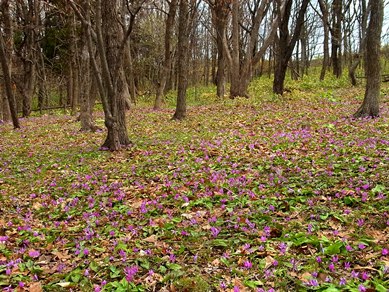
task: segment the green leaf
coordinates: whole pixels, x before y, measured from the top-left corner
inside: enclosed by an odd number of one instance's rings
[[[335,292],[342,291],[334,287],[330,287],[326,289],[321,292]]]
[[[262,286],[263,284],[264,283],[260,281],[256,281],[246,280],[245,282],[244,280],[244,285],[250,288],[254,289],[259,286]]]
[[[385,186],[381,185],[380,186],[379,184],[375,186],[372,190],[373,193],[380,193],[384,191],[385,191]]]
[[[375,288],[378,292],[387,292],[388,290],[388,288],[386,288],[382,285],[380,283],[374,282]]]
[[[79,282],[81,278],[81,274],[77,272],[78,273],[73,273],[71,276],[71,278],[72,282],[77,283]]]
[[[211,242],[211,243],[213,246],[220,247],[227,247],[228,245],[227,241],[223,239],[216,239]]]
[[[99,268],[98,264],[94,261],[92,261],[89,266],[89,267],[92,271],[96,272],[100,269]]]
[[[343,202],[344,200],[345,205],[350,206],[354,205],[355,201],[355,199],[349,196],[345,196],[347,197],[344,197]]]
[[[159,271],[163,274],[165,274],[167,270],[168,269],[164,266],[162,264],[159,268]]]
[[[167,263],[166,266],[170,269],[174,271],[177,271],[181,269],[182,268],[179,264],[171,263]]]
[[[324,253],[328,255],[333,255],[338,254],[340,253],[340,249],[343,245],[344,247],[344,243],[340,241],[339,241],[329,246],[324,249]]]
[[[140,259],[139,262],[140,262],[140,266],[147,270],[151,269],[150,268],[150,264],[149,261],[144,259]]]

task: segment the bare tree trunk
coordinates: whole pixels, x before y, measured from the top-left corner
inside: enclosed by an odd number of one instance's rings
[[[129,95],[130,95],[131,103],[135,105],[136,103],[136,99],[137,95],[136,91],[135,78],[133,64],[131,49],[131,48],[129,43],[126,44],[125,53],[125,66],[127,69],[126,80],[128,85]],[[127,105],[126,108],[130,110],[130,102],[127,101]]]
[[[188,84],[188,72],[189,50],[189,6],[187,0],[180,0],[179,9],[179,21],[178,44],[178,84],[177,101],[176,110],[172,118],[174,120],[181,120],[185,118],[186,114],[186,92]]]
[[[6,94],[5,95],[9,108],[14,128],[20,128],[19,119],[18,121],[16,102],[15,96],[13,90],[12,78],[11,73],[11,64],[8,62],[12,62],[13,37],[12,28],[12,23],[10,13],[9,1],[2,1],[1,6],[3,17],[3,32],[0,32],[0,61],[3,74],[5,89]]]
[[[86,40],[87,40],[87,30],[88,28],[84,25],[82,28],[82,36],[83,34],[81,49],[80,66],[83,73],[80,77],[82,81],[80,85],[81,90],[80,95],[80,115],[81,131],[90,131],[94,132],[98,129],[95,124],[93,118],[93,109],[96,91],[95,93],[93,89],[94,85],[93,78],[91,71],[92,63],[90,59],[91,57],[88,51]],[[84,2],[84,8],[85,13],[89,13],[89,8]],[[89,15],[86,17],[89,18]]]
[[[27,2],[23,1],[17,1],[16,4],[18,13],[20,13],[20,17],[18,18],[19,24],[22,28],[23,34],[23,40],[16,52],[23,65],[23,72],[21,78],[14,79],[17,83],[17,87],[22,97],[22,113],[23,117],[28,117],[31,112],[31,106],[36,84],[36,69],[38,61],[38,56],[40,49],[37,40],[37,36],[40,22],[39,7],[39,1],[35,0],[28,0]]]
[[[367,19],[367,13],[366,0],[362,0],[360,4],[361,6],[361,17],[362,19],[361,24],[360,39],[359,50],[358,54],[354,56],[354,59],[349,68],[349,75],[351,82],[352,85],[355,86],[357,85],[357,80],[355,74],[357,68],[360,63],[365,52],[366,45],[366,41]]]
[[[379,117],[379,102],[381,79],[380,51],[381,41],[381,34],[383,22],[383,10],[384,5],[382,0],[369,0],[370,12],[370,18],[366,38],[365,63],[367,81],[364,99],[361,106],[354,115],[355,118],[366,117]]]
[[[332,28],[331,33],[332,37],[331,42],[331,57],[332,61],[333,73],[337,78],[341,77],[342,73],[342,61],[341,52],[342,30],[342,0],[333,0],[332,5]]]
[[[158,84],[156,92],[156,96],[154,104],[154,109],[157,110],[161,108],[163,102],[163,98],[167,81],[169,74],[170,69],[171,71],[172,55],[172,48],[171,42],[174,29],[174,22],[177,8],[178,4],[178,0],[172,0],[169,4],[169,11],[168,16],[166,22],[164,42],[165,50],[165,54],[161,72],[160,73]]]
[[[301,30],[304,22],[305,14],[307,7],[309,3],[309,0],[303,0],[300,7],[293,32],[290,36],[289,31],[289,22],[293,0],[287,0],[284,13],[280,8],[280,22],[279,31],[280,35],[278,39],[278,46],[277,44],[278,52],[276,62],[273,85],[273,92],[277,94],[283,94],[284,90],[284,82],[286,74],[288,63],[291,57],[296,43],[300,36]]]
[[[224,48],[224,44],[226,36],[227,24],[229,12],[229,4],[231,1],[220,0],[216,0],[214,4],[210,6],[212,11],[212,17],[215,29],[216,36],[217,58],[217,71],[216,75],[217,95],[220,98],[224,97],[225,93],[225,87],[226,77],[225,73],[226,61],[226,53]]]
[[[77,58],[78,52],[76,26],[75,15],[69,16],[70,36],[70,50],[69,71],[69,82],[68,86],[69,102],[70,102],[72,115],[77,115],[77,105],[78,107],[80,89],[79,88],[79,66]]]

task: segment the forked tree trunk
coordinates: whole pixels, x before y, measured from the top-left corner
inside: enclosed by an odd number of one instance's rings
[[[380,52],[381,38],[381,34],[383,22],[383,9],[384,5],[382,0],[369,0],[370,12],[370,18],[366,36],[365,67],[367,80],[364,99],[361,106],[354,115],[355,118],[366,117],[379,117],[379,102],[381,79]]]
[[[310,0],[303,0],[300,7],[293,32],[291,35],[289,32],[289,19],[290,19],[293,0],[287,0],[284,13],[280,8],[280,25],[279,29],[280,37],[279,35],[277,46],[278,52],[275,69],[273,85],[273,92],[277,94],[283,94],[284,90],[284,82],[289,61],[291,57],[296,43],[300,36],[301,30],[304,23],[305,13]]]

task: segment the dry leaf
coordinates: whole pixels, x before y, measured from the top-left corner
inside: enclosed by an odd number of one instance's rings
[[[69,282],[61,282],[56,284],[64,288],[68,287],[72,284]]]
[[[150,243],[154,243],[158,241],[158,237],[156,235],[152,235],[148,237],[143,240]]]
[[[39,292],[43,291],[43,290],[42,286],[40,282],[35,282],[37,283],[34,283],[30,286],[28,291],[31,292]]]

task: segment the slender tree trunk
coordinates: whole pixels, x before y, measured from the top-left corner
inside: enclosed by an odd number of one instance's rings
[[[342,74],[342,61],[341,52],[342,30],[342,0],[333,0],[332,5],[333,16],[332,23],[332,30],[331,57],[332,61],[333,73],[337,78],[340,78]]]
[[[174,22],[177,8],[178,4],[178,0],[172,0],[169,4],[169,11],[168,16],[166,22],[164,42],[165,50],[165,54],[161,72],[160,73],[158,84],[156,92],[156,96],[154,104],[154,109],[158,111],[161,107],[163,102],[163,98],[167,81],[169,74],[170,69],[171,71],[172,59],[172,45],[171,43],[174,30]]]
[[[80,89],[81,89],[80,96],[80,117],[81,131],[96,131],[97,129],[94,123],[93,116],[93,112],[94,98],[92,90],[93,85],[93,77],[90,69],[92,65],[90,59],[90,55],[87,48],[87,44],[85,42],[86,38],[86,34],[85,27],[83,27],[83,35],[81,48],[80,67],[84,75],[80,76],[81,80]],[[84,5],[84,9],[88,9],[88,7]]]
[[[180,0],[179,9],[179,22],[178,45],[178,84],[177,101],[176,110],[173,116],[172,120],[181,120],[185,118],[186,114],[186,92],[188,84],[188,78],[189,44],[189,6],[187,0]]]
[[[379,117],[379,102],[381,79],[380,51],[381,39],[381,34],[383,22],[383,11],[384,7],[383,0],[369,0],[370,12],[370,19],[367,31],[366,39],[365,62],[366,74],[367,80],[364,99],[361,106],[354,115],[355,118],[366,117]]]
[[[367,1],[363,0],[361,2],[361,15],[362,19],[361,24],[360,38],[359,51],[354,57],[354,59],[349,68],[349,75],[351,82],[352,85],[355,86],[357,85],[357,80],[355,74],[357,68],[360,63],[365,52],[366,44],[366,40],[367,18],[367,11],[366,2]]]
[[[125,66],[127,69],[126,80],[128,85],[129,95],[130,95],[131,103],[135,105],[137,96],[136,89],[135,78],[133,62],[132,58],[131,47],[129,42],[127,42],[125,52]],[[126,107],[128,108],[126,109],[130,109],[130,103],[128,103]]]

